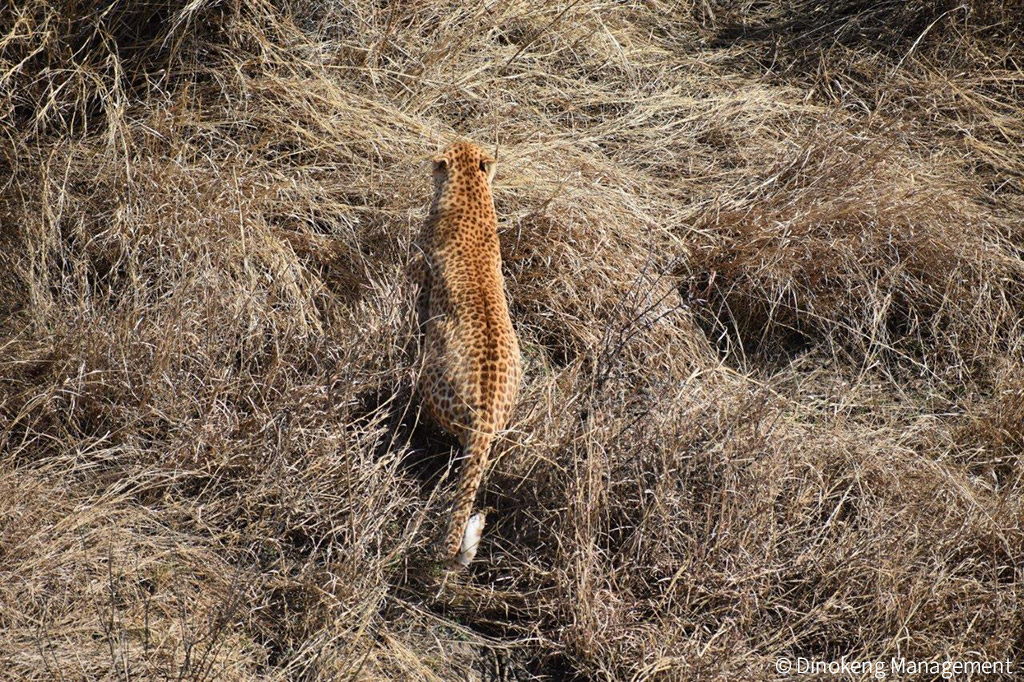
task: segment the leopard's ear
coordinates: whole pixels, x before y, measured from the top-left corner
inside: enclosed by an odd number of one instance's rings
[[[433,173],[442,173],[447,171],[450,162],[446,156],[441,154],[435,156],[431,158]]]
[[[496,170],[496,159],[485,155],[481,157],[480,164],[480,169],[487,177],[488,184],[492,183]]]

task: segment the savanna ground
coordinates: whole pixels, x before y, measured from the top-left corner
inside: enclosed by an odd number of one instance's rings
[[[0,8],[0,672],[5,679],[774,679],[776,658],[1013,660],[1024,665],[1024,5],[1014,0],[680,2],[325,2],[321,0],[21,0]],[[527,369],[519,407],[479,503],[495,509],[472,570],[439,586],[426,558],[443,525],[454,443],[420,421],[413,386],[416,336],[408,271],[431,190],[427,158],[458,134],[499,149],[495,194],[510,302]]]

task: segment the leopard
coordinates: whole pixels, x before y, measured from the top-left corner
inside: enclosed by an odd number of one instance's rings
[[[473,561],[485,521],[486,511],[473,512],[493,445],[509,424],[523,375],[519,341],[512,323],[502,269],[502,260],[492,188],[497,160],[472,141],[457,139],[431,159],[434,194],[419,241],[421,258],[414,271],[419,290],[417,305],[422,333],[419,374],[416,384],[422,406],[431,420],[459,440],[463,461],[451,509],[441,559],[447,569],[464,569]]]

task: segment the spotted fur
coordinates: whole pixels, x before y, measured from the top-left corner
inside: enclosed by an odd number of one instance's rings
[[[425,331],[418,390],[427,413],[463,445],[464,461],[450,520],[445,549],[449,566],[466,565],[470,560],[461,549],[494,438],[506,426],[511,414],[522,375],[520,354],[505,295],[495,211],[491,191],[495,160],[472,142],[457,141],[433,159],[435,194],[421,242],[425,259],[420,272],[422,298],[419,305]],[[483,524],[482,515],[472,529],[478,536]]]

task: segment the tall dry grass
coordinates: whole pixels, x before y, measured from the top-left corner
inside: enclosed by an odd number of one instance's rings
[[[25,1],[0,10],[0,500],[0,662],[10,679],[774,679],[776,658],[1024,660],[1024,155],[1022,8],[1018,2],[773,2],[327,3],[305,0]],[[420,420],[412,384],[416,339],[408,271],[431,186],[424,159],[457,134],[499,149],[496,197],[510,300],[528,371],[519,408],[480,502],[496,509],[473,570],[441,585],[425,563],[454,482],[447,474],[455,445]]]

